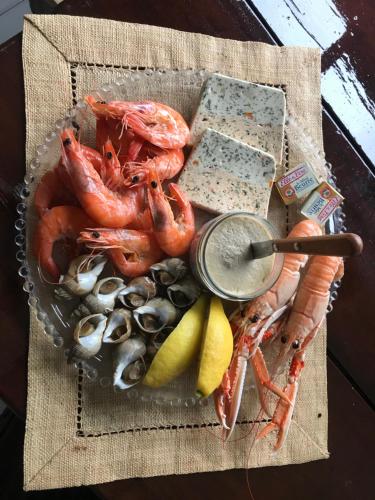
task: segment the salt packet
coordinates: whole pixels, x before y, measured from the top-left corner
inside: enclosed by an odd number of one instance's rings
[[[302,206],[300,211],[302,215],[317,222],[319,225],[324,225],[327,220],[343,201],[344,197],[334,189],[331,185],[326,182],[322,182],[317,189],[314,190]]]
[[[276,181],[276,186],[282,199],[286,205],[290,205],[299,199],[306,197],[309,193],[319,186],[319,182],[311,166],[307,162],[303,162],[291,170],[290,170]]]

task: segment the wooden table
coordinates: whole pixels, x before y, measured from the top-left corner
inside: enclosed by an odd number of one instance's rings
[[[361,114],[351,124],[344,112],[341,116],[339,97],[323,106],[323,122],[326,156],[331,163],[345,199],[348,229],[361,235],[366,243],[362,257],[347,262],[345,278],[333,311],[329,316],[328,358],[329,438],[330,459],[301,465],[250,470],[249,476],[254,498],[301,499],[331,498],[367,500],[374,497],[370,474],[373,469],[375,378],[374,366],[375,344],[374,297],[375,275],[375,179],[368,146],[362,143]],[[25,164],[24,152],[25,122],[21,51],[21,37],[17,36],[1,46],[0,113],[3,125],[0,137],[0,326],[0,395],[19,416],[24,417],[26,405],[26,376],[28,321],[28,309],[21,279],[17,279],[17,264],[14,257],[16,249],[13,240],[18,188],[23,179]],[[66,0],[56,8],[58,13],[90,16],[157,25],[240,40],[252,40],[275,43],[292,34],[281,26],[275,34],[267,24],[267,8],[258,11],[252,2],[229,0]],[[106,498],[190,499],[197,494],[206,499],[229,498],[233,499],[246,497],[245,471],[224,472],[121,481],[98,486],[96,491]],[[345,34],[323,53],[323,71],[334,68],[341,54],[350,55],[355,62],[355,75],[370,100],[374,97],[375,85],[369,75],[373,76],[375,67],[373,33],[372,28],[374,7],[370,0],[349,1],[337,0],[335,5],[345,21]],[[375,124],[373,107],[367,118]],[[341,79],[354,76],[344,72]]]

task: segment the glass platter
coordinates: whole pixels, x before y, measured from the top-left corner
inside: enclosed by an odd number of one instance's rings
[[[81,131],[80,142],[95,147],[95,119],[92,113],[88,111],[85,102],[80,100],[55,125],[42,144],[37,147],[35,156],[30,163],[20,194],[21,200],[17,207],[19,217],[15,223],[16,233],[15,242],[18,248],[16,258],[20,263],[19,274],[24,280],[23,290],[29,294],[28,304],[35,312],[51,345],[61,349],[61,357],[66,356],[71,343],[73,323],[70,317],[72,311],[80,301],[57,301],[54,297],[55,285],[49,284],[41,279],[36,260],[32,255],[29,244],[38,218],[34,210],[32,201],[35,188],[42,174],[57,163],[60,153],[60,143],[59,134],[64,128],[79,125]],[[199,98],[200,90],[209,73],[203,70],[198,71],[149,70],[129,70],[119,79],[91,93],[100,100],[120,99],[131,100],[154,99],[176,107],[170,96],[181,88],[186,98],[181,99],[177,108],[190,123],[192,111],[196,108]],[[197,400],[194,396],[196,375],[193,367],[189,372],[167,386],[156,390],[148,388],[140,384],[128,390],[122,391],[124,398],[137,399],[154,402],[160,404],[189,406],[196,404]],[[297,143],[304,157],[318,159],[320,168],[324,170],[329,182],[335,185],[336,180],[331,172],[331,167],[325,160],[323,155],[289,110],[285,126],[285,138],[294,137],[294,148]],[[96,358],[72,364],[74,368],[80,371],[91,381],[112,390],[112,373],[111,344],[104,344]],[[345,232],[343,210],[339,208],[329,220],[326,226],[326,233]],[[337,296],[337,290],[341,283],[335,282],[332,287],[328,312],[332,311],[332,305]],[[100,278],[114,274],[108,264]],[[211,216],[200,213],[199,222],[203,223]],[[162,90],[165,81],[169,83],[165,87],[165,99]],[[200,400],[198,404],[207,404],[206,400]]]

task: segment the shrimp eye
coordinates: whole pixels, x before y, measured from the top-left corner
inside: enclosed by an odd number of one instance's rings
[[[97,103],[102,104],[106,104],[106,101],[102,101],[104,100],[100,101],[97,101]]]
[[[66,146],[67,146],[71,144],[71,140],[70,138],[66,138],[63,142],[63,145]]]
[[[258,314],[254,314],[252,317],[251,319],[250,317],[250,321],[254,323],[258,321],[260,318]]]
[[[131,180],[133,184],[134,183],[137,183],[139,181],[139,177],[140,176],[136,175],[134,176],[133,176]]]
[[[93,231],[92,233],[92,237],[97,238],[99,238],[100,237],[100,233],[97,231]]]
[[[112,159],[113,156],[111,152],[109,150],[106,154],[106,158],[108,159]]]
[[[298,349],[300,344],[299,340],[295,340],[292,344],[293,349]]]
[[[157,188],[157,181],[153,180],[152,182],[151,180],[151,187],[155,189]]]
[[[287,336],[283,335],[280,340],[282,340],[280,341],[284,344],[286,343],[288,339],[287,340]]]

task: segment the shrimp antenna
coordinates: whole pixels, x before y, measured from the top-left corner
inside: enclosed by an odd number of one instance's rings
[[[40,278],[41,282],[52,285],[60,285],[60,283],[58,282],[54,282],[47,279],[43,273],[42,268],[40,264],[40,257],[38,257],[37,269],[39,278]]]

